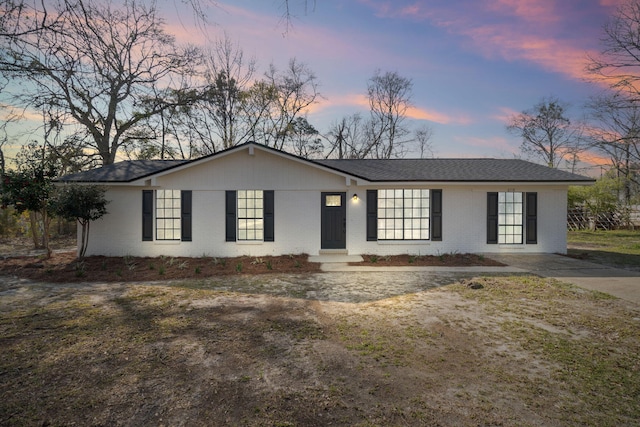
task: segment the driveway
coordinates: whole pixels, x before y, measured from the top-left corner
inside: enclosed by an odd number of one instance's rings
[[[628,270],[615,268],[589,262],[555,254],[490,254],[486,256],[508,265],[540,276],[553,278],[588,289],[607,293],[620,298],[640,304],[640,273]]]
[[[588,289],[603,292],[640,305],[640,273],[606,266],[555,254],[486,254],[487,258],[493,259],[507,265],[503,267],[391,267],[369,266],[351,266],[346,263],[325,263],[321,265],[325,275],[315,275],[314,282],[321,281],[320,287],[335,296],[336,286],[346,300],[353,298],[376,299],[401,293],[410,293],[480,275],[499,275],[534,274],[543,277],[553,278]],[[341,276],[339,275],[360,272],[356,275]],[[318,297],[322,299],[322,289]],[[327,283],[327,288],[321,283]]]

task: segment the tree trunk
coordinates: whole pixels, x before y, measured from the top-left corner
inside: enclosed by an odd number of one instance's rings
[[[50,258],[52,253],[50,246],[50,241],[49,230],[51,218],[44,208],[42,212],[43,222],[43,240],[44,246],[46,253],[47,258]]]
[[[88,244],[89,234],[89,227],[90,221],[78,221],[81,225],[81,235],[80,244],[79,248],[78,255],[80,259],[84,258]]]
[[[37,249],[41,247],[38,232],[38,224],[36,214],[37,213],[33,211],[29,211],[29,217],[31,229],[31,232],[34,245],[34,248]]]

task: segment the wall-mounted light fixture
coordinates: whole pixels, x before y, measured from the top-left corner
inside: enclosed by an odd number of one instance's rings
[[[356,194],[355,193],[352,197],[353,202],[354,201],[358,201],[359,199],[358,195]]]

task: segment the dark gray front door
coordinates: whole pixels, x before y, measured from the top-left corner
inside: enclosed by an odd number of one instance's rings
[[[346,249],[346,193],[342,192],[322,192],[321,225],[321,249]]]

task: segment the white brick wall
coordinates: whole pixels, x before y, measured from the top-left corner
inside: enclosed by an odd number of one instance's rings
[[[420,254],[516,252],[566,252],[566,186],[534,185],[435,185],[431,187],[443,189],[443,240],[439,242],[366,242],[366,190],[377,188],[360,186],[345,177],[259,150],[252,155],[243,150],[231,155],[157,178],[152,186],[114,186],[106,193],[109,214],[92,223],[87,255],[184,256],[232,256],[243,255],[258,256],[295,253],[317,254],[320,249],[321,191],[343,191],[347,193],[347,249],[350,254]],[[538,245],[486,245],[486,233],[487,191],[534,191],[538,192]],[[142,189],[166,188],[192,190],[193,201],[192,212],[193,242],[142,242]],[[275,190],[275,242],[251,243],[225,242],[225,190],[252,189]],[[356,192],[360,198],[357,202],[351,199]],[[410,187],[407,185],[397,185],[393,187]]]

